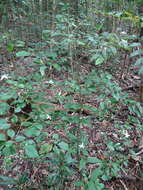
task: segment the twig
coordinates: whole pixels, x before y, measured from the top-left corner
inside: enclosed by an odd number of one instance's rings
[[[126,186],[124,182],[121,180],[120,181],[120,182],[123,186],[125,190],[129,190]]]
[[[138,85],[134,85],[132,86],[126,87],[122,89],[122,91],[131,90],[135,91],[136,88],[140,88],[139,87]]]

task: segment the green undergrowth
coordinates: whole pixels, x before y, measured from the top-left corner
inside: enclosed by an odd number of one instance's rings
[[[54,79],[47,80],[40,72],[26,77],[13,77],[9,75],[1,81],[2,85],[0,89],[0,152],[2,163],[1,168],[0,185],[6,189],[42,189],[57,190],[76,189],[91,190],[95,189],[100,190],[107,189],[108,183],[111,179],[120,177],[124,173],[128,173],[129,154],[132,159],[138,159],[134,146],[129,146],[132,142],[132,132],[137,130],[142,131],[141,116],[143,110],[140,104],[128,97],[128,94],[122,92],[121,88],[112,79],[112,75],[107,72],[100,72],[95,70],[84,76],[78,76],[78,81],[76,78],[70,78],[64,81],[52,80]],[[95,131],[95,136],[91,139],[93,131]],[[56,88],[61,90],[55,92]],[[51,91],[55,93],[50,96]],[[100,136],[97,138],[97,133]]]

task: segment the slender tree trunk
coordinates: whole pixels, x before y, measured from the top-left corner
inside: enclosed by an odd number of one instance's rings
[[[48,10],[48,0],[42,0],[42,10],[43,12],[47,12]]]
[[[35,6],[35,12],[38,13],[40,12],[40,0],[34,0]]]
[[[143,73],[141,73],[140,76],[141,80],[140,85],[140,89],[139,94],[140,98],[140,102],[143,103]],[[141,2],[138,7],[138,12],[141,17],[143,14],[143,2]],[[143,38],[143,22],[141,19],[140,24],[140,32],[139,37],[142,38]],[[142,49],[143,47],[143,43],[141,39]]]
[[[78,22],[79,14],[79,0],[75,0],[74,5],[73,9],[74,8],[75,21]]]

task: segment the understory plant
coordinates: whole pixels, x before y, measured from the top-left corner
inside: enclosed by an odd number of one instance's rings
[[[52,190],[57,189],[69,189],[69,184],[71,189],[85,189],[90,190],[95,188],[100,190],[106,188],[106,182],[115,177],[120,177],[128,164],[128,156],[123,153],[127,148],[126,144],[131,141],[130,136],[126,134],[128,130],[132,129],[130,122],[138,126],[139,130],[141,126],[141,117],[142,109],[139,103],[130,100],[126,94],[122,92],[120,87],[112,80],[112,74],[93,71],[87,77],[80,76],[80,81],[72,78],[61,83],[57,81],[51,80],[47,81],[40,72],[32,76],[34,78],[13,78],[9,76],[3,80],[4,85],[1,89],[0,100],[1,104],[0,121],[0,128],[1,132],[0,137],[0,150],[3,161],[1,169],[6,175],[0,175],[0,182],[1,186],[12,187],[16,189],[37,188],[47,188]],[[110,135],[102,132],[100,134],[106,143],[105,152],[100,155],[96,154],[91,155],[89,148],[91,143],[96,150],[100,143],[94,144],[94,138],[91,142],[90,131],[93,131],[97,123],[104,127],[115,127],[116,130],[113,133],[114,141]],[[121,105],[124,105],[128,111],[124,123],[116,123],[116,117],[121,110]],[[65,87],[53,96],[48,96],[46,89],[53,91],[61,86]],[[24,176],[12,173],[24,171]],[[31,174],[26,170],[29,168],[35,173]],[[12,177],[7,176],[7,171],[13,174]],[[35,183],[41,172],[40,181]],[[90,96],[92,103],[86,103]],[[28,166],[26,169],[22,168],[21,164]],[[120,135],[123,139],[120,141]],[[35,167],[38,167],[37,171]]]

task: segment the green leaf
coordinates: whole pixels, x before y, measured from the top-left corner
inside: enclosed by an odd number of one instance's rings
[[[80,187],[84,185],[85,184],[81,181],[76,181],[75,184],[76,187]]]
[[[16,97],[15,93],[10,92],[12,93],[11,94],[5,93],[1,93],[0,95],[0,99],[1,101],[5,101],[11,99],[12,98],[16,98]]]
[[[24,147],[26,155],[30,158],[37,158],[39,156],[38,153],[34,144],[28,144],[30,145],[25,145],[25,147]]]
[[[17,137],[16,135],[15,141],[17,142],[21,142],[25,140],[25,137],[20,135],[18,135]]]
[[[25,88],[25,84],[21,83],[19,85],[18,83],[18,88]]]
[[[8,52],[12,52],[14,49],[14,43],[10,41],[9,41],[7,45],[7,48]]]
[[[142,66],[143,64],[143,57],[140,57],[140,59],[139,57],[135,63],[135,66]]]
[[[40,130],[37,129],[33,127],[26,129],[24,133],[27,137],[36,136],[40,135]]]
[[[90,59],[91,63],[92,61],[96,61],[96,60],[99,56],[99,54],[93,54]]]
[[[5,130],[9,128],[10,128],[10,124],[7,123],[7,119],[5,118],[1,118],[0,121],[0,130]]]
[[[91,179],[94,180],[98,179],[103,173],[103,171],[99,168],[95,168],[97,169],[94,169],[91,175]]]
[[[16,53],[16,56],[19,57],[26,57],[31,55],[32,54],[26,51],[20,51]]]
[[[16,47],[24,47],[25,46],[25,42],[23,41],[18,40],[16,43]]]
[[[40,67],[40,72],[43,77],[45,74],[45,72],[47,68],[45,65]]]
[[[61,142],[57,145],[62,149],[66,151],[70,149],[69,148],[68,144],[62,141],[63,142]]]
[[[130,57],[139,56],[137,55],[142,55],[143,54],[143,50],[139,49],[141,50],[136,50],[131,53],[130,56]]]
[[[79,169],[82,170],[80,169],[85,169],[86,167],[87,160],[86,160],[82,158],[80,161]]]
[[[15,136],[15,131],[11,129],[10,128],[7,132],[7,135],[12,138],[13,137]]]
[[[6,141],[6,137],[5,134],[1,134],[0,132],[0,143],[2,141]]]
[[[7,141],[5,144],[5,146],[2,152],[3,155],[5,156],[9,156],[15,153],[15,146],[13,141]]]
[[[56,70],[61,71],[61,69],[62,69],[60,65],[56,64],[51,65],[56,69]]]
[[[88,189],[86,190],[95,190],[95,185],[93,181],[92,180],[86,185],[88,185]]]
[[[75,110],[83,108],[84,107],[80,104],[73,103],[67,102],[69,103],[65,103],[64,108],[68,109],[72,109]]]
[[[88,157],[87,162],[88,163],[101,163],[102,161],[95,157]]]
[[[98,65],[102,64],[104,62],[104,58],[103,57],[99,57],[98,59],[97,57],[95,64]]]
[[[46,143],[42,145],[41,144],[40,153],[40,154],[44,154],[50,152],[52,150],[53,146],[54,145]]]
[[[132,43],[131,42],[130,47],[140,47],[141,45],[141,43]]]
[[[18,121],[18,116],[17,115],[13,115],[11,119],[12,124],[13,123],[17,123]]]
[[[7,113],[7,112],[10,108],[10,107],[7,103],[3,102],[1,103],[0,104],[0,115],[8,114]]]
[[[13,179],[13,178],[5,176],[0,176],[0,185],[14,185],[18,183]]]
[[[17,113],[18,113],[23,109],[19,106],[16,108],[15,108],[14,112]]]
[[[36,128],[36,129],[41,130],[43,129],[43,125],[39,123],[36,123],[32,125]]]

